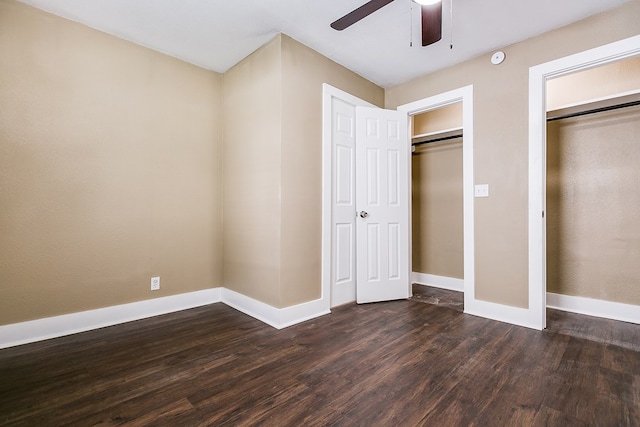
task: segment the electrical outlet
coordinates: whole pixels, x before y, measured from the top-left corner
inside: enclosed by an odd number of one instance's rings
[[[489,185],[487,184],[478,184],[480,185],[475,185],[474,190],[474,195],[476,198],[489,197]]]
[[[160,288],[160,277],[152,277],[151,280],[151,284],[150,288],[152,291],[155,290],[159,290]]]

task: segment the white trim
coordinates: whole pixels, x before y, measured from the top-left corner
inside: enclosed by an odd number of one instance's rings
[[[573,296],[551,293],[547,293],[547,307],[559,310],[581,314],[590,316],[599,317],[627,322],[640,324],[640,306],[602,300]]]
[[[533,314],[538,329],[546,328],[546,220],[542,215],[546,208],[546,80],[552,78],[627,58],[640,55],[640,34],[629,38],[532,67],[529,71],[529,219],[528,230],[529,252],[529,309]]]
[[[398,107],[398,111],[405,111],[408,115],[413,115],[438,108],[461,101],[463,102],[463,206],[464,240],[464,299],[465,313],[468,307],[473,307],[475,299],[475,255],[474,250],[475,246],[474,217],[474,177],[473,146],[474,140],[473,117],[473,84],[453,90],[428,98],[409,103]]]
[[[321,241],[321,290],[324,309],[330,309],[331,305],[331,253],[332,208],[331,202],[332,198],[332,151],[331,132],[332,128],[331,113],[331,102],[333,87],[323,83],[322,108],[322,198]]]
[[[151,317],[220,302],[221,298],[221,288],[214,288],[205,290],[158,298],[92,310],[0,326],[0,349],[92,330]]]
[[[330,314],[330,310],[324,308],[324,301],[321,299],[311,301],[288,307],[279,310],[280,317],[279,318],[279,324],[278,329],[285,328],[306,321],[328,314]]]
[[[279,309],[252,298],[225,288],[222,291],[222,302],[231,307],[267,324],[277,329],[281,329],[308,320],[330,313],[330,311],[324,309],[324,303],[323,299],[316,300],[285,308]]]
[[[78,333],[193,308],[220,302],[259,320],[275,328],[280,329],[330,313],[324,307],[324,301],[320,299],[285,308],[279,309],[228,289],[220,287],[126,304],[18,323],[0,326],[0,349]]]
[[[462,279],[435,275],[427,274],[416,272],[412,272],[411,279],[412,283],[444,289],[455,291],[464,292],[464,280]]]
[[[332,213],[333,209],[332,200],[332,193],[333,189],[332,182],[332,152],[333,148],[332,133],[332,99],[336,98],[352,105],[375,107],[374,105],[325,83],[321,86],[323,91],[322,104],[323,113],[322,136],[322,231],[321,267],[322,311],[329,311],[331,307],[332,277]],[[345,304],[352,301],[338,299],[333,306]],[[346,292],[346,296],[352,292]],[[355,294],[355,288],[352,293]]]
[[[532,315],[532,311],[528,309],[515,307],[496,303],[488,302],[476,299],[470,299],[468,303],[465,292],[464,313],[499,321],[509,323],[534,329],[539,329],[536,320]]]
[[[277,328],[278,309],[265,303],[223,287],[222,294],[222,301],[227,305],[269,325]]]

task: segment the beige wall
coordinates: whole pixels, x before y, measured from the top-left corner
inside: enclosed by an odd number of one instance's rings
[[[322,203],[322,84],[327,83],[378,106],[384,106],[384,90],[291,38],[283,34],[282,41],[283,97],[282,122],[282,278],[281,299],[284,307],[321,297],[321,223]]]
[[[548,292],[640,305],[640,270],[637,265],[640,258],[640,223],[637,218],[640,199],[640,106],[551,122],[547,126],[547,286]]]
[[[0,325],[210,288],[222,284],[221,218],[221,76],[10,0],[0,1]],[[149,291],[151,276],[161,276],[161,291]]]
[[[560,107],[582,103],[618,94],[640,91],[640,56],[637,56],[564,76],[548,80],[546,97],[547,111],[552,110]]]
[[[2,75],[0,82],[0,173],[1,180],[0,255],[0,325],[214,287],[224,286],[280,308],[320,297],[321,124],[322,85],[325,81],[382,107],[384,90],[285,36],[279,36],[222,76],[9,0],[0,0],[0,39]],[[162,291],[149,292],[149,278],[160,275]]]
[[[505,48],[506,61],[496,67],[490,63],[490,53],[464,63],[388,89],[385,95],[385,105],[390,108],[470,84],[474,84],[474,183],[490,185],[490,198],[475,199],[475,295],[478,299],[520,307],[528,307],[528,81],[529,67],[640,33],[640,1],[634,0],[619,8]]]
[[[487,55],[385,91],[285,36],[279,36],[229,72],[224,77],[9,0],[0,0],[0,294],[0,325],[224,285],[279,308],[316,298],[320,295],[321,83],[326,82],[375,104],[389,108],[474,83],[475,115],[475,182],[491,184],[490,198],[476,201],[476,298],[517,306],[527,307],[527,90],[529,66],[640,33],[640,1],[634,0],[618,9],[506,48],[507,60],[496,68]],[[150,293],[148,279],[154,274],[162,277],[162,291]],[[224,237],[222,222],[222,167],[224,160]],[[223,108],[225,130],[222,150]]]
[[[285,35],[278,36],[226,73],[224,77],[224,171],[225,180],[224,218],[224,281],[226,287],[279,308],[317,299],[321,297],[321,213],[322,83],[326,82],[377,105],[383,105],[384,90]]]
[[[224,75],[224,242],[224,286],[242,294],[259,300],[276,307],[280,307],[281,258],[280,254],[281,216],[281,130],[282,89],[280,36],[270,42],[235,66]]]

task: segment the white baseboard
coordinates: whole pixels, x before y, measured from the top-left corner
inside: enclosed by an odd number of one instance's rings
[[[0,326],[0,349],[63,336],[142,319],[155,316],[197,307],[221,301],[221,288],[215,288],[193,292],[158,298],[92,310]]]
[[[259,320],[275,328],[280,329],[314,318],[330,313],[330,310],[325,309],[325,305],[324,300],[320,299],[285,308],[279,309],[257,300],[231,290],[224,288],[222,292],[222,302],[233,308]]]
[[[223,288],[222,293],[222,301],[227,305],[256,319],[268,324],[273,327],[277,328],[277,323],[273,319],[277,318],[278,309],[267,304],[226,288]]]
[[[199,291],[92,310],[0,326],[0,349],[78,333],[151,317],[220,302],[257,319],[275,328],[281,329],[331,312],[325,308],[326,303],[321,299],[285,308],[279,309],[228,289],[220,287]]]
[[[412,283],[450,290],[464,292],[464,279],[453,278],[449,277],[420,273],[416,272],[412,272],[411,277]]]
[[[547,293],[547,307],[554,309],[592,316],[605,318],[633,323],[640,324],[640,306],[594,299],[588,298],[564,295],[552,293]]]
[[[312,301],[281,309],[280,310],[280,322],[279,329],[284,328],[331,313],[329,309],[326,309],[326,304],[322,299],[318,299]]]
[[[316,300],[290,307],[279,309],[254,299],[225,288],[215,288],[199,291],[64,315],[7,325],[0,326],[0,349],[63,336],[165,314],[219,302],[224,303],[275,328],[280,329],[330,313],[322,299]],[[640,306],[579,297],[547,293],[547,307],[570,312],[640,324]],[[465,294],[465,313],[536,329],[538,328],[530,310],[472,299]],[[457,291],[464,291],[463,280],[416,273],[412,273],[412,282]]]

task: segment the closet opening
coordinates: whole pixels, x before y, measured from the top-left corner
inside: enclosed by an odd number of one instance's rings
[[[640,222],[637,217],[640,200],[640,73],[640,57],[637,56],[546,80],[546,237],[546,277],[547,307],[590,315],[638,323],[639,319],[625,315],[640,310]],[[549,322],[554,319],[547,314]]]
[[[414,285],[414,298],[425,298],[430,301],[451,306],[463,312],[464,306],[464,239],[463,154],[463,115],[462,102],[460,101],[411,116],[411,142],[412,146],[411,171],[411,190],[412,258],[412,281]]]

